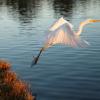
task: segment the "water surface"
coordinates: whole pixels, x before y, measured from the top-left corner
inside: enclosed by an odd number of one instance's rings
[[[82,33],[81,37],[87,40],[90,44],[91,45],[86,48],[73,48],[66,46],[54,46],[43,53],[40,59],[38,64],[32,68],[30,68],[30,64],[32,60],[32,55],[36,56],[37,55],[39,50],[43,45],[43,41],[48,28],[50,27],[53,22],[62,16],[73,24],[75,25],[75,32],[80,22],[88,18],[99,19],[100,19],[100,0],[0,0],[0,58],[2,58],[8,60],[12,63],[12,69],[18,74],[20,78],[24,80],[31,85],[32,93],[37,93],[37,100],[100,100],[100,23],[96,23],[87,25],[84,29]]]

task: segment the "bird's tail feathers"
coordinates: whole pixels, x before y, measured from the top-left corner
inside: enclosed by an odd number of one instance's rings
[[[68,43],[71,47],[83,47],[83,48],[88,46],[89,45],[90,45],[86,40],[82,39],[79,37],[75,37],[69,40],[71,41]]]
[[[89,46],[90,45],[89,42],[85,41],[87,40],[81,39],[80,38],[79,45],[79,46],[84,48],[85,47]]]

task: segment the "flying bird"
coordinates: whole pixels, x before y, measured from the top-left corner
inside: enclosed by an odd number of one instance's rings
[[[39,58],[42,52],[43,51],[52,46],[52,45],[61,44],[68,45],[72,47],[78,47],[76,46],[83,47],[87,45],[89,45],[89,44],[86,40],[82,39],[81,40],[80,34],[81,34],[83,29],[85,25],[90,24],[88,23],[100,22],[100,20],[90,19],[88,19],[80,23],[79,27],[77,32],[74,32],[73,29],[73,25],[62,17],[56,21],[50,28],[48,31],[48,34],[46,35],[46,39],[44,43],[44,45],[41,49],[39,53],[32,62],[32,66],[36,64],[37,64]]]

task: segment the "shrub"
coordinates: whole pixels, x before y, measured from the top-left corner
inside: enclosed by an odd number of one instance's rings
[[[29,90],[28,85],[24,82],[22,82],[22,81],[18,79],[16,74],[10,70],[11,64],[3,60],[0,60],[0,100],[35,100],[35,99],[34,95],[33,97],[30,91]]]

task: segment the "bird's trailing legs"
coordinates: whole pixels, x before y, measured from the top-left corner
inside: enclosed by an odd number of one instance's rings
[[[31,67],[34,65],[36,65],[42,52],[44,49],[45,48],[41,48],[38,55],[35,57],[33,55],[33,59],[32,62]]]

